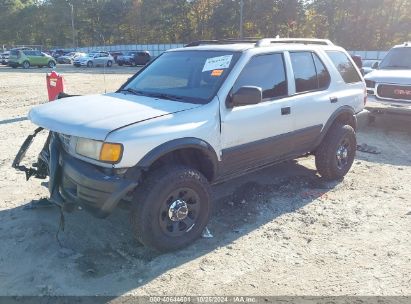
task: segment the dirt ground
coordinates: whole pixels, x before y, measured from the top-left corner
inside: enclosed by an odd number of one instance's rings
[[[22,142],[36,128],[25,117],[31,107],[46,101],[45,69],[16,70],[0,67],[0,295],[108,295],[114,298],[120,295],[379,295],[411,295],[411,123],[398,123],[394,126],[388,121],[377,120],[376,124],[358,132],[358,141],[376,147],[382,152],[378,155],[358,152],[352,169],[342,182],[330,183],[322,181],[316,173],[312,157],[285,163],[215,186],[215,209],[209,228],[214,237],[201,239],[186,249],[173,253],[159,255],[144,248],[134,240],[129,229],[127,209],[120,209],[105,220],[96,219],[81,209],[65,216],[65,230],[56,235],[59,227],[60,215],[58,208],[26,210],[30,201],[48,195],[43,181],[33,179],[26,183],[24,175],[11,169],[11,163]],[[135,72],[137,68],[112,68],[104,77],[102,69],[78,69],[58,67],[57,71],[64,73],[66,92],[74,94],[89,94],[113,91]],[[35,153],[43,143],[39,139],[28,158],[34,161]]]

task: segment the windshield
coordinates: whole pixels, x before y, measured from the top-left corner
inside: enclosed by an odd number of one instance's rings
[[[211,100],[214,96],[238,59],[241,53],[222,51],[177,51],[175,52],[167,52],[162,55],[139,74],[123,89],[136,94],[180,101],[184,102],[205,104]]]
[[[381,69],[410,69],[411,67],[411,48],[409,47],[405,47],[401,48],[394,48],[389,51],[382,61],[379,67]]]

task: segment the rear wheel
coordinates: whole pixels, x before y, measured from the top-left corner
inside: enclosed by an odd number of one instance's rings
[[[194,169],[183,166],[173,166],[160,168],[150,173],[136,191],[131,214],[131,221],[135,236],[138,240],[146,246],[162,252],[175,250],[186,246],[198,238],[207,224],[210,216],[211,210],[210,188],[207,180],[201,173]]]
[[[93,62],[92,61],[88,61],[87,63],[87,67],[89,67],[89,68],[93,67]]]
[[[54,68],[56,64],[54,63],[56,62],[50,61],[48,63],[48,67],[50,68]]]
[[[108,61],[107,63],[107,67],[111,67],[112,65],[112,61]]]
[[[356,151],[356,137],[354,129],[350,125],[335,124],[329,131],[323,140],[315,154],[315,162],[318,171],[322,177],[328,180],[335,180],[342,179],[347,174],[351,167],[355,157]]]
[[[30,62],[28,61],[24,61],[22,65],[23,68],[25,69],[29,69],[30,67]]]

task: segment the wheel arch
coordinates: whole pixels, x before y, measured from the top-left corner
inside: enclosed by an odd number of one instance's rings
[[[355,114],[355,112],[353,108],[349,106],[343,106],[339,108],[330,116],[330,117],[324,126],[321,132],[321,134],[317,142],[316,146],[318,146],[322,141],[332,126],[337,123],[341,123],[346,125],[350,125],[356,132],[357,128],[357,120]]]
[[[217,154],[216,153],[212,146],[202,139],[191,137],[186,137],[188,138],[175,139],[162,144],[149,152],[135,166],[144,170],[148,170],[153,167],[167,163],[173,162],[186,165],[190,165],[201,172],[210,182],[214,180],[217,174],[218,162]]]

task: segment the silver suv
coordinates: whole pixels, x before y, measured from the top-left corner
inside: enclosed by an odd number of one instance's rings
[[[212,203],[210,185],[272,164],[313,153],[318,172],[326,180],[337,180],[343,178],[349,170],[355,157],[357,116],[363,110],[366,96],[365,84],[360,72],[346,51],[326,40],[294,39],[264,39],[257,41],[213,41],[192,43],[186,47],[165,52],[127,81],[117,92],[101,95],[73,97],[34,107],[28,115],[34,124],[50,131],[47,144],[40,155],[36,168],[24,168],[18,164],[28,145],[24,145],[15,160],[14,166],[38,177],[49,175],[50,200],[67,210],[78,204],[100,217],[108,216],[121,200],[130,203],[132,228],[138,240],[147,246],[162,251],[174,250],[185,246],[197,239],[208,223]]]

